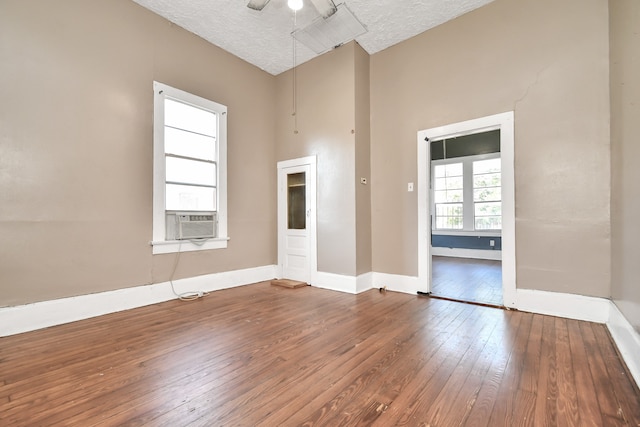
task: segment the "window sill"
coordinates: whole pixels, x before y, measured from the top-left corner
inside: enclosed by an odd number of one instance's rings
[[[187,240],[173,241],[154,241],[150,242],[154,254],[163,254],[170,253],[185,252],[227,248],[228,237],[222,237],[218,238],[213,238],[205,240],[201,242]]]
[[[468,236],[491,237],[501,237],[501,230],[489,230],[485,231],[469,230],[468,231],[464,230],[432,230],[431,233],[433,235],[438,235],[461,236]]]

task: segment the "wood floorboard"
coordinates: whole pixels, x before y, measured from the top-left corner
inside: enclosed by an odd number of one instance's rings
[[[473,302],[497,306],[503,306],[501,261],[440,256],[432,256],[432,274],[431,293],[435,296],[461,301]]]
[[[380,358],[387,354],[392,354],[397,347],[406,341],[406,335],[420,327],[418,324],[411,325],[409,329],[399,336],[390,322],[386,322],[385,327],[392,327],[387,333],[385,328],[385,341],[379,340],[381,345],[375,347],[375,352],[367,353],[367,358],[362,360],[358,359],[357,363],[352,363],[348,360],[344,362],[338,360],[337,375],[328,383],[326,388],[318,390],[314,393],[309,393],[301,410],[296,413],[291,419],[291,423],[302,423],[305,418],[314,417],[321,420],[332,416],[331,410],[341,402],[343,398],[342,390],[348,390],[349,384],[359,380],[363,375],[362,370],[366,368],[379,370]],[[279,425],[287,420],[291,415],[286,407],[261,421],[260,425]],[[418,314],[426,307],[412,301],[411,306],[419,309]],[[417,316],[416,320],[429,322],[429,316],[425,314],[424,320]],[[451,312],[457,316],[462,310],[456,309]],[[372,366],[369,361],[379,361]],[[436,320],[431,317],[431,321]],[[420,338],[416,336],[416,341]]]
[[[173,301],[0,339],[0,426],[344,426],[485,426],[640,425],[640,392],[631,379],[604,325],[373,290],[355,296],[311,287],[286,289],[265,282],[212,293],[204,299],[191,302]]]
[[[502,397],[495,402],[489,421],[489,426],[511,426],[517,424],[513,418],[515,410],[515,406],[516,402],[515,398],[524,364],[524,358],[528,341],[533,315],[529,313],[521,313],[522,318],[515,336],[510,340],[513,347],[497,394]]]
[[[593,382],[599,391],[596,395],[602,417],[608,420],[608,425],[626,425],[617,401],[616,396],[615,384],[609,376],[607,369],[605,360],[602,356],[601,349],[606,343],[599,345],[591,324],[580,324],[580,328],[587,352],[590,356],[589,361],[589,367]]]
[[[543,317],[543,331],[541,344],[540,371],[537,389],[536,404],[534,414],[534,418],[537,423],[544,425],[557,425],[557,418],[556,403],[558,394],[557,381],[557,369],[555,343],[555,318],[551,317]]]
[[[563,426],[576,426],[580,425],[574,373],[573,372],[572,357],[568,340],[567,319],[555,318],[556,330],[556,358],[558,369],[557,368],[558,400],[557,398],[558,425]]]
[[[640,426],[640,408],[636,405],[630,405],[628,399],[623,398],[628,395],[637,395],[639,392],[638,386],[632,381],[628,368],[623,365],[615,362],[621,358],[616,350],[610,335],[605,326],[593,324],[591,326],[595,333],[597,342],[603,343],[600,348],[605,360],[605,365],[609,378],[614,384],[614,394],[617,402],[618,410],[618,414],[630,425]]]
[[[589,371],[589,369],[581,369],[576,367],[589,367],[589,358],[585,348],[584,339],[580,332],[579,322],[571,321],[568,325],[569,339],[572,358],[572,367],[575,373],[576,390],[594,390],[596,389]],[[579,413],[585,414],[581,416],[582,425],[595,427],[604,425],[604,421],[600,412],[596,396],[590,394],[577,392]]]
[[[507,323],[505,328],[501,330],[501,334],[491,357],[491,364],[488,371],[482,379],[479,386],[474,390],[475,394],[475,398],[468,403],[462,425],[472,427],[487,426],[492,412],[498,397],[499,389],[513,348],[511,340],[514,331],[518,331],[522,316],[515,316],[508,312],[505,320]]]
[[[406,356],[413,357],[411,353],[407,354],[407,351],[399,346],[409,346],[405,348],[417,347],[412,345],[418,334],[422,334],[425,327],[428,327],[428,323],[419,324],[419,330],[416,330],[413,335],[406,337],[407,341],[396,342],[396,347],[390,355],[393,358],[384,359],[374,368],[378,369],[365,372],[361,375],[353,380],[352,386],[347,388],[352,393],[347,400],[344,396],[339,396],[341,401],[352,404],[350,408],[349,405],[344,409],[336,405],[331,405],[336,407],[333,417],[328,420],[327,424],[334,425],[343,425],[349,421],[353,413],[357,411],[359,406],[361,410],[360,419],[366,419],[369,423],[382,414],[383,410],[387,408],[391,400],[379,400],[369,401],[364,405],[353,404],[360,401],[359,396],[361,394],[369,395],[376,390],[367,391],[362,385],[368,385],[374,388],[378,388],[381,378],[384,382],[384,372],[391,374],[399,368],[397,365],[405,363]],[[313,424],[315,423],[313,417],[306,422]],[[432,341],[430,345],[435,345]]]

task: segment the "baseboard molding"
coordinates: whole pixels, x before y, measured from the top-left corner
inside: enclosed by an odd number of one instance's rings
[[[357,294],[368,290],[372,288],[373,278],[373,273],[371,272],[359,275],[358,277],[337,274],[324,272],[318,272],[316,276],[316,281],[312,285],[320,288],[353,294]]]
[[[356,277],[356,293],[360,293],[372,289],[373,285],[373,280],[374,272],[367,272],[369,273],[362,274]]]
[[[176,298],[171,289],[169,282],[160,283],[53,300],[11,307],[0,308],[0,336],[7,336],[72,322],[111,313],[163,302]],[[177,293],[192,291],[209,292],[258,282],[272,279],[276,277],[276,265],[266,266],[211,274],[183,279],[175,280],[174,287]]]
[[[611,335],[635,382],[640,388],[640,360],[637,355],[640,355],[640,335],[622,313],[614,302],[609,301],[610,307],[609,319],[606,323]]]
[[[355,294],[357,293],[357,277],[344,275],[325,272],[317,272],[315,278],[315,282],[310,285],[325,289]]]
[[[387,290],[392,291],[406,293],[416,295],[418,290],[423,290],[419,288],[419,281],[418,277],[374,272],[373,275],[373,279],[372,288],[381,288],[386,287]]]
[[[536,313],[572,319],[588,321],[600,323],[606,323],[609,316],[609,304],[610,300],[603,298],[585,296],[573,294],[551,292],[535,290],[521,289],[516,289],[516,308],[521,311]]]
[[[492,260],[502,260],[502,252],[499,250],[487,250],[475,249],[455,248],[435,247],[431,247],[431,256],[438,256],[455,257],[464,258],[483,259]]]
[[[411,294],[415,295],[418,290],[418,278],[411,276],[397,275],[373,272],[362,274],[356,277],[324,272],[318,272],[316,278],[316,282],[311,285],[326,289],[355,294],[369,290],[373,288],[378,289],[384,287],[389,291],[393,291]]]

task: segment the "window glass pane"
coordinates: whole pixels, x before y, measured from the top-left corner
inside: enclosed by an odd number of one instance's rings
[[[165,125],[210,136],[216,136],[216,114],[209,111],[167,98],[165,98],[165,108],[164,112],[165,116]]]
[[[501,186],[501,173],[489,173],[487,174],[474,175],[473,180],[474,178],[474,188],[481,187],[488,187]]]
[[[463,190],[461,189],[459,190],[447,190],[447,195],[446,200],[448,202],[462,202],[463,200]]]
[[[481,160],[473,162],[473,174],[480,174],[496,172],[501,172],[501,158],[495,158],[493,159]]]
[[[463,187],[463,177],[461,176],[456,176],[454,177],[448,177],[444,179],[446,179],[446,183],[445,184],[447,189],[462,189]]]
[[[454,163],[445,165],[445,175],[448,176],[462,176],[463,174],[463,164],[461,163]]]
[[[501,202],[483,202],[481,203],[475,203],[475,209],[474,207],[476,217],[483,216],[494,216],[501,215]]]
[[[484,188],[474,189],[474,201],[478,202],[487,201],[501,201],[501,187],[488,187]]]
[[[434,175],[436,178],[445,176],[445,165],[436,165],[434,169]]]
[[[434,192],[434,199],[435,203],[458,202],[463,202],[463,189],[460,190],[440,190]]]
[[[207,185],[216,186],[216,165],[213,163],[184,159],[166,156],[166,181],[171,182]]]
[[[437,217],[436,222],[436,228],[441,230],[444,229],[463,229],[463,217]]]
[[[463,210],[462,204],[436,204],[436,214],[439,216],[462,216]]]
[[[185,186],[186,185],[166,184],[166,209],[180,211],[216,211],[216,189],[209,187]]]
[[[463,229],[463,207],[462,203],[448,203],[444,204],[435,204],[436,216],[436,229]]]
[[[501,216],[489,216],[485,217],[475,217],[475,230],[501,230]]]
[[[166,153],[182,156],[214,161],[215,157],[215,138],[173,128],[169,127],[165,127],[164,143]]]

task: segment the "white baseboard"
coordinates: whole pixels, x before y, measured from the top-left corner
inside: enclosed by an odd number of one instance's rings
[[[177,298],[171,290],[169,282],[160,283],[53,300],[12,307],[0,308],[0,336],[7,336],[80,320],[166,301]],[[174,281],[174,287],[177,293],[192,291],[209,292],[272,279],[276,277],[276,265],[266,266],[218,273],[182,279]]]
[[[372,287],[378,289],[384,287],[388,290],[416,295],[418,290],[420,290],[418,277],[374,272],[373,275],[373,280]]]
[[[312,285],[320,288],[343,292],[354,294],[357,294],[368,290],[372,288],[372,278],[374,273],[371,272],[359,275],[358,277],[337,274],[324,272],[318,272],[316,276],[316,281]]]
[[[362,274],[356,277],[356,293],[360,293],[372,289],[373,285],[373,279],[374,273],[370,272],[368,273]]]
[[[435,247],[431,247],[431,256],[441,256],[465,258],[483,259],[492,260],[502,260],[502,254],[500,250],[491,250],[471,249],[457,248]]]
[[[315,278],[315,282],[310,284],[313,286],[326,289],[354,294],[357,294],[357,277],[324,272],[317,272]]]
[[[416,294],[418,289],[418,278],[412,276],[396,275],[383,273],[371,272],[360,275],[356,277],[323,272],[318,272],[316,278],[316,283],[311,284],[321,288],[355,294],[366,291],[373,288],[378,289],[385,286],[387,290],[411,294]]]
[[[606,324],[616,345],[636,383],[640,388],[640,358],[637,356],[640,355],[640,335],[622,313],[614,302],[610,301],[610,313],[609,318]]]
[[[573,294],[551,292],[535,290],[521,289],[516,289],[516,309],[523,311],[560,317],[602,323],[606,323],[609,316],[609,300],[604,298],[592,297]]]

